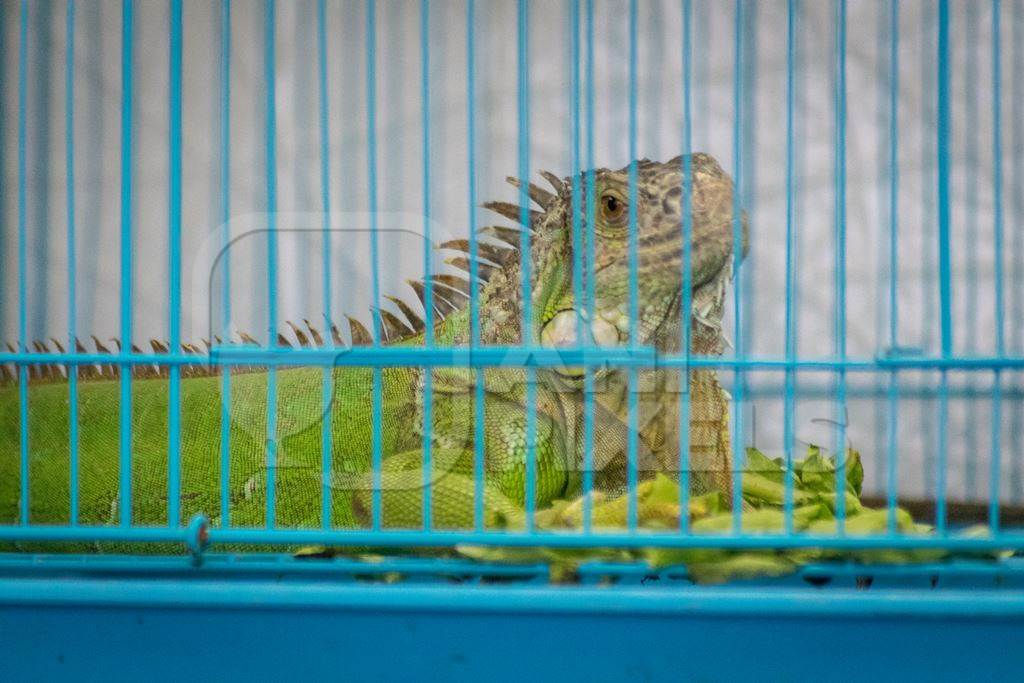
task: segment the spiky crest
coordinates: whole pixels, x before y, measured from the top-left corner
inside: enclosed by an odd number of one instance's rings
[[[564,190],[564,182],[551,172],[541,171],[540,175],[555,189],[555,195],[531,183],[527,187],[528,196],[543,210],[529,209],[529,225],[520,225],[521,207],[517,204],[499,201],[486,202],[481,206],[516,223],[515,227],[492,225],[479,228],[477,235],[491,241],[477,241],[476,248],[478,284],[484,285],[499,271],[518,260],[521,237],[525,231],[533,231]],[[466,306],[470,297],[471,245],[470,239],[454,239],[441,244],[436,248],[456,252],[458,256],[446,258],[446,263],[460,270],[461,274],[441,273],[432,275],[434,319],[435,325]],[[426,326],[426,319],[399,297],[384,295],[396,307],[401,317],[383,308],[371,310],[371,315],[378,316],[384,343],[392,343],[407,340],[422,333]],[[94,335],[90,337],[96,354],[110,356],[112,363],[78,364],[79,380],[112,380],[120,376],[120,367],[115,360],[121,351],[121,341],[116,338],[109,339],[115,350]],[[221,367],[202,362],[214,345],[210,340],[202,339],[205,350],[191,343],[181,343],[181,353],[198,358],[196,363],[179,365],[182,377],[210,376],[220,374]],[[148,343],[154,355],[154,364],[136,364],[131,367],[132,376],[141,379],[169,376],[168,366],[160,363],[158,356],[171,353],[171,345],[166,340],[150,339]],[[66,381],[70,369],[62,363],[29,363],[29,378],[34,382]],[[304,327],[285,321],[300,348],[326,348],[323,334],[305,318]],[[367,346],[373,344],[373,335],[359,319],[346,314],[352,346]],[[65,353],[65,347],[52,337],[49,341],[33,340],[29,345],[37,354]],[[18,383],[16,364],[0,364],[0,385]],[[407,280],[408,284],[425,308],[426,280]],[[237,341],[228,340],[229,344],[260,346],[260,342],[245,331],[236,331]],[[326,320],[334,347],[346,347],[340,330],[333,321]],[[292,341],[279,331],[275,341],[279,347],[294,348]],[[86,345],[76,337],[74,347],[77,354],[91,353]],[[231,372],[259,371],[259,366],[235,366]],[[506,181],[520,189],[522,182],[510,176]],[[130,348],[134,354],[142,354],[143,350],[133,343]],[[7,342],[8,351],[15,353],[16,347]],[[218,346],[223,343],[221,337],[214,336]]]

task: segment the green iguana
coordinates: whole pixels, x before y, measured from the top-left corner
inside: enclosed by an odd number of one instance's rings
[[[268,441],[276,447],[276,527],[322,528],[321,499],[324,484],[331,486],[331,527],[356,527],[370,524],[373,369],[340,367],[330,370],[331,400],[323,405],[324,372],[319,366],[276,369],[276,434],[267,434],[268,373],[256,367],[230,370],[229,519],[221,519],[221,379],[219,368],[197,365],[183,368],[181,381],[180,518],[169,522],[184,524],[195,514],[207,514],[214,526],[259,527],[265,523]],[[582,201],[577,214],[584,240],[593,239],[594,261],[582,269],[593,274],[594,318],[584,323],[597,345],[629,344],[629,214],[636,215],[639,274],[638,344],[669,352],[681,349],[683,158],[663,162],[637,161],[636,207],[630,208],[629,168],[593,172],[594,198],[586,197],[587,173],[576,179]],[[574,345],[577,301],[573,298],[573,180],[543,173],[554,192],[530,184],[526,190],[539,209],[530,210],[529,226],[484,228],[478,245],[480,338],[483,345],[515,345],[525,341],[554,348]],[[733,182],[710,155],[690,156],[692,179],[692,351],[716,355],[723,349],[722,304],[734,258]],[[435,528],[472,528],[474,521],[474,411],[477,375],[474,370],[436,368],[432,373],[432,523]],[[422,453],[425,370],[416,368],[384,368],[380,373],[383,528],[422,527]],[[79,366],[78,522],[86,526],[119,523],[119,391],[116,355],[109,366]],[[69,522],[69,402],[66,369],[33,365],[28,389],[29,523],[36,526]],[[502,524],[524,506],[527,425],[525,370],[505,367],[484,369],[484,480],[486,525]],[[575,368],[537,370],[535,436],[537,509],[580,495],[583,452],[582,374]],[[136,366],[132,383],[131,525],[168,525],[168,379],[155,354],[153,366]],[[691,411],[690,458],[695,494],[715,489],[728,493],[731,485],[727,397],[711,369],[689,371]],[[678,470],[679,369],[640,371],[640,478]],[[626,488],[627,382],[621,369],[596,370],[594,465],[596,489],[613,492]],[[0,524],[19,523],[20,442],[19,389],[7,369],[7,381],[0,383]],[[434,345],[469,345],[468,279],[436,274],[433,280]],[[401,315],[377,309],[384,344],[422,346],[426,323],[406,302],[391,297]],[[532,339],[521,339],[520,245],[526,229],[531,236]],[[305,330],[292,326],[300,345],[325,345],[320,331],[308,322]],[[329,420],[331,472],[321,472],[323,419]],[[353,345],[369,344],[372,336],[360,322],[349,318]],[[518,222],[520,206],[494,201],[484,206]],[[469,242],[459,239],[441,248],[468,251]],[[468,255],[463,254],[449,262],[469,271]],[[135,544],[119,544],[119,551],[144,551]],[[156,353],[169,351],[165,343],[151,342]],[[53,546],[22,544],[21,548],[53,550]],[[412,286],[425,301],[423,281]],[[342,338],[333,324],[330,329],[336,345]],[[746,218],[742,218],[743,246],[746,250]],[[81,544],[60,549],[94,550]]]

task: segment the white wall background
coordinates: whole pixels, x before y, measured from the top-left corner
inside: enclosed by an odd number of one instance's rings
[[[119,333],[120,244],[121,2],[103,0],[76,3],[73,110],[78,332],[107,338]],[[889,109],[890,3],[853,0],[847,6],[846,246],[848,354],[871,359],[889,348]],[[752,249],[743,273],[744,352],[774,358],[785,353],[786,2],[743,3],[743,98],[739,130],[745,203],[751,213]],[[996,352],[992,20],[989,2],[953,2],[953,310],[957,353],[991,355]],[[280,319],[319,319],[325,309],[321,266],[321,164],[316,1],[278,2],[275,37]],[[30,3],[26,52],[26,132],[27,336],[64,338],[68,324],[67,178],[65,120],[66,5],[62,2]],[[798,24],[796,134],[798,312],[800,356],[825,357],[834,351],[835,4],[824,0],[802,0]],[[899,2],[898,345],[938,352],[937,218],[935,200],[935,3]],[[423,147],[419,3],[389,0],[376,4],[377,203],[381,213],[381,290],[413,298],[401,281],[422,273]],[[365,6],[359,1],[326,2],[329,193],[333,229],[331,309],[363,314],[370,302],[368,220],[368,170]],[[132,194],[134,339],[168,336],[168,10],[165,2],[135,2]],[[209,334],[213,292],[191,288],[194,265],[219,244],[221,205],[221,3],[189,1],[185,3],[183,179],[183,337],[193,339]],[[431,2],[429,25],[430,204],[434,241],[466,234],[468,202],[466,2]],[[232,2],[230,66],[230,215],[234,230],[262,228],[266,209],[264,4]],[[503,178],[518,171],[516,4],[484,1],[476,5],[476,173],[479,199],[516,197]],[[1002,174],[1007,354],[1024,355],[1024,2],[1001,2]],[[572,161],[570,3],[531,2],[529,17],[529,166],[567,175]],[[639,2],[638,155],[665,160],[682,149],[681,11],[679,2]],[[734,172],[735,4],[717,0],[694,0],[693,144]],[[4,339],[17,339],[19,276],[17,265],[19,2],[2,4],[0,259],[0,320]],[[616,168],[629,162],[628,2],[595,3],[595,163]],[[987,492],[991,452],[991,373],[951,373],[949,481],[953,497],[983,499]],[[912,398],[934,392],[936,376],[907,372],[897,417],[900,492],[915,495],[932,492],[937,450],[937,402]],[[867,459],[869,486],[883,486],[888,406],[872,392],[888,387],[886,377],[850,375],[849,436]],[[266,254],[262,237],[243,239],[232,249],[232,324],[265,339]],[[1024,498],[1024,377],[1004,372],[1000,492],[1007,498]],[[782,448],[781,375],[751,374],[746,439],[771,452]],[[798,437],[831,442],[831,429],[813,420],[834,417],[828,375],[808,373],[797,414]]]

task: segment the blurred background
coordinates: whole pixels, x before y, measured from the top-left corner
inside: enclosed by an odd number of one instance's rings
[[[504,178],[519,172],[520,141],[526,139],[530,168],[568,176],[573,167],[574,100],[581,111],[581,165],[592,135],[595,166],[620,167],[630,162],[629,2],[595,2],[591,34],[584,2],[534,2],[528,10],[528,137],[519,124],[517,3],[479,2],[472,8],[473,100],[469,100],[467,2],[441,2],[378,1],[370,23],[363,1],[278,2],[270,25],[264,2],[184,2],[182,338],[196,340],[221,330],[225,276],[223,238],[230,234],[230,327],[267,341],[267,177],[276,181],[279,320],[321,320],[325,311],[353,313],[367,322],[371,300],[370,209],[378,208],[380,289],[419,306],[405,279],[422,277],[425,219],[434,242],[465,235],[473,215],[478,226],[505,222],[470,204],[471,170],[478,200],[518,198]],[[28,339],[66,338],[68,326],[68,116],[72,126],[78,336],[108,339],[120,331],[122,192],[122,3],[115,0],[77,2],[70,24],[66,2],[5,2],[0,7],[0,339],[17,342],[19,282],[25,284]],[[692,0],[692,149],[712,154],[738,179],[751,223],[751,251],[739,274],[743,325],[727,327],[745,356],[780,358],[785,354],[787,159],[788,10],[796,9],[793,71],[795,287],[798,356],[825,359],[836,351],[837,3]],[[882,0],[845,5],[845,231],[847,354],[854,359],[939,353],[936,121],[936,3]],[[991,4],[966,0],[952,3],[952,290],[955,353],[996,355],[996,230],[1002,216],[1006,354],[1024,355],[1024,1],[1003,0],[995,22]],[[133,337],[137,344],[168,336],[169,10],[166,2],[134,3],[130,116]],[[1024,376],[1004,371],[1001,448],[992,447],[992,373],[953,372],[948,428],[948,487],[952,499],[984,501],[993,451],[1001,457],[1001,495],[1009,502],[1024,499]],[[683,150],[683,13],[680,2],[638,2],[637,154],[664,161]],[[895,440],[901,496],[933,496],[939,435],[935,373],[901,372]],[[865,457],[868,490],[882,491],[888,446],[889,374],[851,373],[846,435]],[[773,454],[782,451],[782,373],[745,373],[744,441]],[[799,374],[798,439],[828,443],[834,438],[834,377],[820,372]],[[273,79],[275,166],[268,169],[268,55]],[[324,289],[322,228],[325,202],[329,209],[330,289]],[[593,49],[593,129],[587,129],[586,55]],[[19,208],[25,211],[27,269],[18,272]],[[24,177],[19,176],[19,121],[24,119]],[[578,11],[580,62],[574,61],[573,18]],[[895,272],[889,267],[892,228],[898,235]],[[472,159],[467,132],[471,105],[476,128]],[[1001,118],[999,156],[994,138],[996,114]],[[1002,204],[996,205],[996,175],[1002,179]],[[994,52],[994,24],[999,26],[1001,49]],[[894,279],[896,309],[888,304]]]

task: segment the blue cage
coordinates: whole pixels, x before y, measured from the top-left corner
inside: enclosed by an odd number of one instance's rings
[[[0,338],[0,577],[0,672],[7,678],[229,675],[241,678],[307,675],[608,678],[788,679],[824,675],[1019,678],[1024,607],[1024,75],[1024,1],[652,0],[475,3],[332,0],[240,2],[6,1],[0,9]],[[729,248],[719,297],[721,354],[691,349],[696,212],[686,191],[674,235],[682,244],[676,349],[640,342],[646,159],[678,160],[683,186],[693,186],[697,151],[714,157],[730,179],[729,245],[750,237],[747,256]],[[552,194],[524,181],[545,168],[570,210],[564,229],[576,334],[594,319],[595,173],[622,167],[626,342],[547,344],[534,326],[533,253],[545,247],[531,213]],[[728,488],[709,498],[691,486],[693,403],[684,389],[677,403],[672,525],[646,528],[641,494],[647,450],[641,378],[656,371],[684,379],[713,372],[727,400]],[[547,419],[537,379],[567,366],[581,369],[579,527],[546,529],[540,468]],[[521,525],[495,531],[485,519],[485,373],[509,369],[523,376]],[[596,377],[624,377],[622,528],[597,528]],[[444,525],[428,475],[447,450],[431,426],[461,409],[471,416],[472,524]],[[497,306],[480,295],[500,238],[515,234],[521,343],[481,342],[482,321],[497,320]],[[424,482],[415,529],[386,524],[385,463],[394,431],[412,433]],[[696,551],[788,559],[787,571],[728,572],[723,586],[701,582]],[[345,440],[366,442],[368,497],[346,499],[335,482]],[[343,372],[366,372],[365,419],[340,430],[332,414]],[[803,474],[812,458],[829,501],[825,526],[800,527]],[[777,528],[747,526],[758,462],[777,491]],[[390,420],[390,370],[418,371],[417,410]],[[434,338],[434,323],[466,310],[466,343]],[[692,515],[697,500],[720,503],[727,526],[703,531]],[[444,405],[445,371],[473,377],[465,404]],[[365,525],[339,524],[339,505],[364,500]],[[445,278],[458,271],[471,283],[456,295]],[[288,372],[311,372],[301,399]],[[398,328],[418,331],[417,343],[393,343]],[[504,222],[495,220],[482,203],[502,199]],[[871,534],[858,527],[865,509],[877,514]],[[687,561],[650,563],[648,550]],[[398,295],[410,278],[420,299]]]

